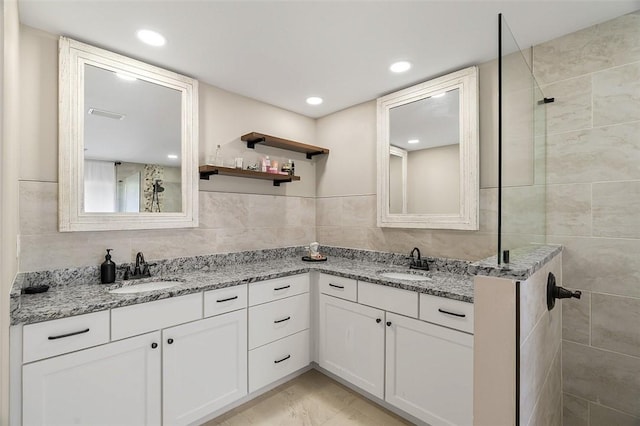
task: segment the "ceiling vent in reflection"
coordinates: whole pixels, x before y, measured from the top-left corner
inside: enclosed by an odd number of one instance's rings
[[[88,110],[88,114],[117,120],[123,120],[125,117],[125,115],[119,113],[102,110],[94,108],[89,108]]]

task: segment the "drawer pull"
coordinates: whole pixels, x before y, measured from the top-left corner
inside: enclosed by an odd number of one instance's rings
[[[284,286],[275,288],[274,287],[274,291],[278,291],[290,288],[291,286],[289,285]]]
[[[463,318],[466,317],[466,314],[462,314],[446,311],[442,309],[440,309],[439,307],[438,312],[445,314],[454,316]]]
[[[235,296],[227,298],[224,299],[216,300],[217,303],[220,303],[229,301],[233,300],[238,299],[238,296]]]
[[[289,315],[288,317],[278,320],[274,320],[274,324],[279,323],[280,323],[290,320],[291,318]]]
[[[386,324],[389,328],[392,324],[392,322],[391,321],[387,321]]]
[[[381,318],[377,318],[376,321],[376,323],[379,323],[383,320]]]
[[[169,338],[167,341],[168,344],[172,344],[174,343],[174,339],[173,338]]]
[[[158,346],[158,344],[154,342],[154,343],[151,344],[151,348],[154,349],[156,349]]]
[[[329,286],[340,289],[344,289],[344,286],[337,285],[335,284],[329,283]]]
[[[287,355],[287,356],[279,360],[275,360],[274,362],[275,364],[280,363],[292,357],[290,356],[292,355]]]
[[[48,340],[54,340],[62,338],[64,338],[72,336],[86,333],[90,331],[90,328],[86,328],[86,329],[79,331],[69,333],[55,336],[50,336],[49,335]]]

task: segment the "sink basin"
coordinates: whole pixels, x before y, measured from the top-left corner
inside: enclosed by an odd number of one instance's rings
[[[399,279],[413,281],[431,281],[431,278],[423,275],[411,273],[403,272],[380,272],[379,274],[381,277],[393,279]]]
[[[109,293],[116,294],[128,294],[146,292],[166,289],[178,286],[179,282],[175,281],[153,281],[132,285],[126,285],[122,287],[114,289],[109,291]]]

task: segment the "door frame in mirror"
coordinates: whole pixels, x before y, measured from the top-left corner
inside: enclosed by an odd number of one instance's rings
[[[384,227],[437,229],[478,230],[479,216],[479,149],[478,126],[478,78],[477,67],[473,66],[378,98],[377,103],[377,145],[378,151],[377,160],[377,227]],[[459,88],[460,104],[460,207],[459,212],[448,214],[390,214],[389,197],[390,109],[424,99],[436,94]]]
[[[197,80],[130,58],[61,36],[59,43],[59,190],[58,208],[60,232],[176,228],[198,227],[198,84]],[[121,71],[146,81],[177,90],[181,92],[181,179],[182,211],[171,213],[87,213],[83,211],[84,185],[84,68],[86,64],[114,71]]]

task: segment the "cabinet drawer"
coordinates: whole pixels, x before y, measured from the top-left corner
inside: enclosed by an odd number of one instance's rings
[[[358,282],[358,302],[367,305],[408,316],[418,318],[418,293],[410,291],[387,286],[362,282]]]
[[[309,292],[309,274],[301,274],[254,283],[249,285],[249,305],[251,306],[276,300],[295,295]]]
[[[112,341],[168,327],[202,318],[202,293],[195,293],[189,295],[166,299],[113,309],[111,313],[111,331]]]
[[[420,319],[426,321],[441,325],[462,331],[473,334],[474,330],[474,304],[426,294],[420,294]]]
[[[223,288],[205,292],[204,295],[204,317],[209,317],[247,307],[247,285],[243,284],[238,286]]]
[[[260,346],[303,330],[309,328],[310,319],[309,308],[309,294],[307,293],[285,299],[249,308],[249,349],[253,349]]]
[[[320,274],[319,281],[320,292],[329,295],[352,301],[357,301],[357,281],[352,279],[326,274]]]
[[[109,341],[109,310],[66,318],[27,325],[23,329],[23,362],[25,363],[106,343]]]
[[[256,349],[249,351],[249,392],[253,392],[273,382],[306,366],[310,363],[309,333],[308,329],[293,335]]]

